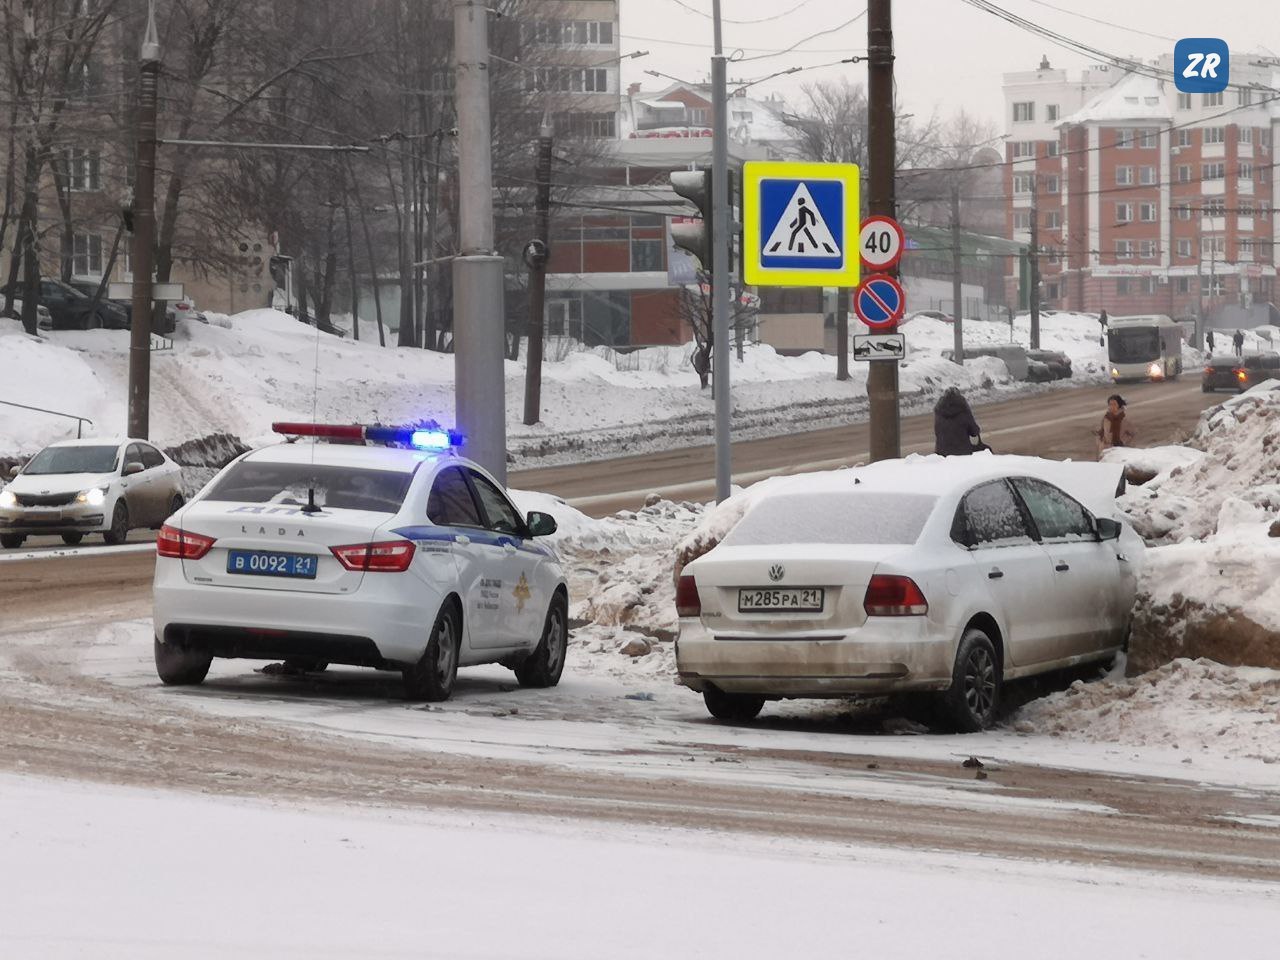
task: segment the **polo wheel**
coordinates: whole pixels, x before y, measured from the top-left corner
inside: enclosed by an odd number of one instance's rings
[[[26,539],[26,535],[16,534],[0,534],[0,547],[7,549],[15,549],[21,547]]]
[[[70,533],[61,534],[61,538],[66,545],[73,546],[80,544],[83,539],[83,533],[77,532]]]
[[[212,655],[165,643],[156,637],[154,641],[154,655],[156,670],[161,681],[166,685],[197,685],[203,682],[211,666]]]
[[[965,631],[957,652],[951,687],[942,696],[942,713],[949,726],[959,732],[978,732],[992,726],[996,720],[1001,690],[1001,671],[994,645],[985,632],[978,628]]]
[[[521,687],[545,688],[555,686],[561,677],[566,659],[568,634],[567,621],[567,606],[564,595],[557,592],[553,598],[547,614],[538,648],[513,669]]]
[[[460,650],[461,624],[459,616],[454,605],[447,601],[436,618],[426,647],[420,660],[402,670],[406,699],[433,702],[446,701],[452,693],[456,680]]]
[[[703,695],[705,705],[709,713],[716,719],[737,722],[746,722],[755,719],[763,708],[765,698],[759,695],[727,693],[709,686]]]
[[[106,544],[111,545],[123,544],[127,538],[129,530],[129,515],[127,506],[123,500],[118,500],[115,505],[112,516],[112,522],[110,528],[103,533],[103,537]]]

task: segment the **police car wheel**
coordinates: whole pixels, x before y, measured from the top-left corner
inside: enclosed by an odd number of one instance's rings
[[[157,637],[154,642],[154,656],[157,674],[165,685],[197,685],[203,682],[211,666],[212,655],[190,650],[171,644],[162,643]]]
[[[558,592],[554,596],[550,605],[539,645],[526,659],[514,668],[518,682],[524,687],[546,688],[557,685],[563,671],[567,646],[567,606],[564,595]]]
[[[434,623],[427,646],[421,659],[416,663],[403,669],[402,673],[406,698],[412,700],[422,700],[436,702],[447,700],[451,694],[456,680],[461,636],[460,621],[455,605],[450,601],[446,601]]]

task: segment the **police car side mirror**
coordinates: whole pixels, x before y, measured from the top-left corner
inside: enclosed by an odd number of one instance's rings
[[[1121,525],[1118,521],[1107,518],[1098,518],[1096,521],[1096,530],[1100,541],[1107,541],[1116,540],[1120,537],[1122,529]]]
[[[535,537],[553,535],[557,529],[557,524],[554,517],[546,513],[534,511],[527,515],[526,521],[531,535]]]
[[[127,477],[135,475],[142,472],[145,468],[141,462],[135,461],[129,461],[124,468],[123,475]]]

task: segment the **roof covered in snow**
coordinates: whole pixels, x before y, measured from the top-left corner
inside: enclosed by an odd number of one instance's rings
[[[1167,99],[1166,85],[1161,81],[1149,76],[1131,73],[1109,88],[1100,93],[1079,110],[1060,121],[1059,125],[1101,123],[1110,121],[1143,120],[1171,120],[1172,114]]]

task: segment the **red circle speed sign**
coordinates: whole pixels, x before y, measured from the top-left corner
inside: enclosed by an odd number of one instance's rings
[[[896,265],[902,255],[905,245],[905,234],[896,220],[883,216],[872,216],[863,221],[860,231],[859,248],[862,264],[868,271],[885,271]]]

